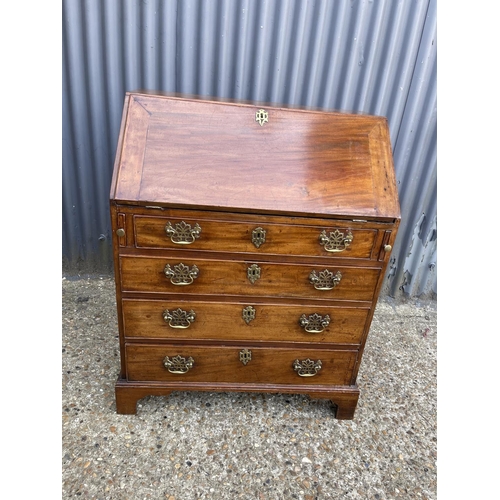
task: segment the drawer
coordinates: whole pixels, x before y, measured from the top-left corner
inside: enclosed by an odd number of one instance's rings
[[[206,251],[263,254],[292,255],[357,258],[370,258],[376,239],[377,231],[373,229],[353,229],[343,222],[327,226],[290,225],[270,223],[264,219],[260,222],[230,221],[222,221],[199,218],[151,217],[134,215],[134,223],[135,243],[138,248],[180,248]]]
[[[128,381],[166,381],[171,382],[244,383],[318,385],[349,385],[357,355],[357,350],[342,350],[276,349],[256,347],[243,348],[233,347],[205,347],[185,345],[156,345],[126,344],[125,349],[126,355],[127,377]],[[241,362],[240,357],[247,363]],[[170,365],[167,369],[165,362]]]
[[[259,262],[227,261],[212,259],[203,259],[120,256],[122,291],[212,295],[216,294],[291,297],[369,301],[373,299],[378,277],[380,272],[379,268],[336,266],[322,264],[318,265],[286,264],[270,262]]]
[[[275,341],[360,344],[369,312],[366,308],[305,305],[260,304],[178,300],[168,301],[123,299],[122,307],[125,338],[222,340],[247,341]]]

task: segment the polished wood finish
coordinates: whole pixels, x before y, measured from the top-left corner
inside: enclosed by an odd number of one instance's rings
[[[318,256],[344,258],[370,258],[377,234],[375,230],[366,230],[352,229],[341,223],[336,226],[331,225],[323,227],[318,227],[302,225],[271,224],[266,221],[260,226],[253,222],[229,222],[217,220],[206,220],[200,216],[192,219],[168,217],[150,217],[134,216],[134,223],[135,240],[137,248],[162,248],[179,249],[180,244],[172,242],[165,230],[166,225],[169,221],[173,225],[184,222],[192,227],[198,224],[201,228],[201,235],[191,243],[184,245],[186,249],[211,251],[216,252],[239,252],[253,254],[265,254],[309,256]],[[328,234],[337,230],[346,235],[348,230],[353,236],[353,242],[343,250],[335,253],[329,252],[320,244],[319,237],[323,230]],[[257,227],[265,230],[265,242],[257,247],[252,241],[252,233]]]
[[[368,216],[393,220],[399,216],[399,210],[387,122],[385,118],[371,116],[283,109],[269,106],[269,122],[262,126],[255,122],[256,106],[131,94],[121,153],[121,161],[112,196],[116,201],[180,205],[184,207],[268,213]]]
[[[301,305],[285,305],[277,303],[233,302],[221,302],[190,300],[182,299],[165,300],[124,299],[122,305],[124,329],[127,340],[131,338],[177,340],[208,340],[216,342],[221,340],[239,342],[267,342],[271,341],[283,343],[284,339],[291,343],[325,343],[355,345],[360,346],[369,311],[369,305],[365,308],[328,305],[307,304]],[[196,317],[187,329],[173,328],[162,318],[165,310],[173,311],[179,309],[186,311],[194,310]],[[330,323],[321,333],[308,333],[298,324],[302,314],[308,315],[317,314],[330,317]],[[244,319],[242,312],[246,306],[253,306],[256,318],[247,323]]]
[[[359,390],[356,385],[344,386],[308,386],[287,384],[283,385],[272,384],[268,385],[243,383],[243,384],[232,383],[228,384],[198,383],[191,382],[182,384],[182,390],[213,392],[222,390],[226,392],[246,392],[296,394],[305,394],[314,399],[329,399],[334,405],[336,419],[353,419],[359,396]],[[117,413],[122,414],[136,414],[138,400],[148,396],[168,396],[174,391],[179,390],[179,384],[175,382],[163,382],[159,383],[127,381],[119,377],[115,386]]]
[[[248,295],[272,297],[293,297],[371,301],[381,268],[360,268],[337,265],[324,265],[284,264],[273,262],[261,262],[257,259],[250,261],[222,261],[213,259],[189,258],[141,257],[121,256],[120,263],[123,274],[122,290],[134,292],[177,293],[190,294],[213,294],[215,282],[219,294],[230,295]],[[167,264],[172,268],[180,264],[191,267],[196,266],[199,270],[199,274],[190,285],[174,285],[165,275],[164,270]],[[321,273],[326,269],[334,274],[340,272],[342,276],[340,283],[330,290],[317,290],[309,279],[311,272]],[[252,284],[247,277],[247,269],[254,264],[259,265],[261,277]]]
[[[189,97],[132,93],[126,96],[110,195],[122,371],[116,384],[117,413],[134,414],[138,400],[149,395],[165,396],[176,390],[300,393],[333,401],[338,419],[353,419],[359,395],[356,379],[379,292],[390,254],[385,245],[394,245],[400,217],[387,123],[384,118],[212,100]],[[173,268],[180,264],[197,268],[196,276],[189,285],[174,285],[164,271],[167,265]],[[311,272],[326,271],[343,275],[332,290],[317,290],[310,281]],[[341,252],[327,252],[321,234],[353,235]],[[163,363],[166,356],[192,358],[194,364],[182,373],[170,373]],[[314,333],[306,332],[299,318],[316,314],[330,319]],[[295,360],[322,363],[315,376],[301,377],[294,368]],[[179,310],[192,318],[176,329],[164,319],[163,312]],[[171,241],[171,227],[197,228],[195,237]],[[262,126],[255,121],[255,112],[263,107],[270,120]],[[265,230],[265,243],[252,243],[252,232],[258,228]],[[260,269],[260,277],[252,283],[246,274],[252,263]],[[251,305],[256,317],[245,322],[241,311]],[[244,364],[239,356],[243,350],[251,351],[251,360]]]
[[[301,384],[306,385],[349,385],[351,377],[351,373],[358,354],[357,350],[322,350],[251,347],[244,347],[251,351],[252,359],[245,365],[239,360],[239,347],[178,345],[168,344],[157,345],[131,344],[126,343],[127,372],[128,380],[135,381],[169,381],[221,383]],[[180,356],[194,359],[194,367],[183,374],[174,374],[165,369],[163,361],[166,356],[170,358]],[[314,376],[301,377],[292,369],[296,359],[305,360],[321,361],[322,367]]]

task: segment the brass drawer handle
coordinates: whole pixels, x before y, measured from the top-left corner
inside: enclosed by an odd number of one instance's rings
[[[179,355],[177,355],[171,359],[167,356],[164,358],[163,363],[165,367],[170,373],[177,374],[184,374],[188,372],[194,366],[194,361],[192,357],[187,358],[187,359]]]
[[[191,224],[189,224],[184,221],[175,224],[175,229],[172,225],[170,220],[165,227],[165,232],[169,235],[172,242],[176,244],[186,245],[193,243],[195,239],[199,238],[201,232],[201,228],[197,222],[192,229]]]
[[[323,332],[326,327],[330,324],[330,315],[325,315],[324,317],[316,313],[308,316],[304,314],[299,318],[299,324],[306,332],[311,333],[319,333]]]
[[[259,248],[266,240],[266,230],[261,227],[256,227],[252,232],[252,242],[256,248]]]
[[[304,377],[311,377],[316,375],[322,368],[322,364],[321,360],[315,361],[308,359],[301,361],[296,359],[293,364],[293,368],[299,376]]]
[[[332,232],[330,232],[328,236],[325,229],[321,232],[319,237],[320,245],[324,247],[326,251],[331,252],[341,252],[350,246],[353,240],[353,236],[351,230],[347,229],[345,233],[342,232],[337,229]]]
[[[167,309],[163,313],[163,317],[164,321],[168,323],[171,328],[185,329],[189,327],[195,320],[196,314],[193,310],[187,311],[178,308],[178,309],[171,311]]]
[[[340,283],[342,276],[341,272],[337,271],[335,274],[327,269],[318,273],[314,270],[310,273],[309,278],[310,283],[318,290],[330,290],[336,287]]]
[[[164,271],[165,276],[170,279],[171,283],[175,285],[187,285],[192,284],[199,274],[199,270],[195,264],[191,268],[181,263],[179,263],[171,268],[169,264],[166,265]]]

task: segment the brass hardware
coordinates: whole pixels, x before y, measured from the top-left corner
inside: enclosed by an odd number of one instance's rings
[[[253,284],[261,277],[261,269],[257,264],[253,264],[247,268],[247,276],[250,282]]]
[[[299,319],[299,324],[306,332],[311,333],[318,333],[323,332],[326,327],[330,324],[330,319],[329,315],[322,316],[316,313],[315,313],[307,317],[304,313]]]
[[[195,321],[196,315],[194,310],[186,311],[179,308],[173,311],[165,310],[163,313],[163,317],[164,321],[168,323],[170,327],[174,328],[185,329],[189,327],[191,323]]]
[[[241,362],[245,365],[247,365],[247,363],[251,361],[252,357],[252,353],[251,350],[245,349],[244,349],[239,352],[239,358]]]
[[[266,230],[260,227],[258,227],[252,231],[252,243],[256,246],[254,247],[259,248],[266,240]]]
[[[198,277],[199,273],[199,270],[196,265],[193,265],[192,268],[183,264],[184,263],[179,263],[171,268],[169,264],[166,265],[164,271],[165,276],[170,279],[171,283],[175,285],[188,285],[193,283],[194,279]]]
[[[125,236],[125,230],[122,228],[120,228],[116,230],[116,232],[117,236],[121,237]]]
[[[190,357],[187,359],[179,355],[177,355],[171,359],[167,356],[164,358],[163,363],[165,367],[170,373],[177,374],[184,374],[190,370],[194,366],[194,361],[192,357]]]
[[[299,376],[304,377],[308,377],[315,376],[319,372],[322,367],[322,363],[321,360],[316,361],[316,362],[310,359],[307,359],[303,361],[296,359],[293,364],[293,369],[297,372]]]
[[[385,245],[384,247],[384,251],[386,252],[390,252],[392,250],[392,246],[390,245]]]
[[[194,243],[195,239],[199,238],[201,232],[201,228],[197,222],[192,229],[191,224],[189,224],[184,221],[175,224],[175,229],[169,221],[165,227],[165,232],[169,235],[172,242],[176,244],[181,244],[181,245]]]
[[[259,109],[256,113],[256,120],[262,127],[263,125],[263,124],[269,121],[268,118],[268,112],[262,109]]]
[[[245,322],[249,324],[254,318],[255,320],[256,312],[255,308],[251,306],[246,306],[242,311],[242,316]]]
[[[340,283],[342,276],[341,272],[339,271],[334,275],[333,273],[326,269],[318,274],[314,270],[310,273],[309,278],[310,283],[318,290],[330,290],[336,287]]]
[[[319,237],[320,245],[324,246],[325,250],[329,252],[341,252],[350,246],[353,240],[353,236],[350,230],[346,230],[346,234],[345,234],[337,229],[334,232],[330,232],[328,236],[325,230],[321,232]]]

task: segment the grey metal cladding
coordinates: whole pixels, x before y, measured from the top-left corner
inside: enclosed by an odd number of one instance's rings
[[[381,293],[395,297],[435,296],[437,260],[436,157],[436,0],[393,0],[163,0],[63,0],[63,267],[66,272],[109,272],[112,268],[108,199],[111,176],[125,92],[140,89],[161,90],[375,114],[386,116],[389,123],[402,211],[402,222]]]

